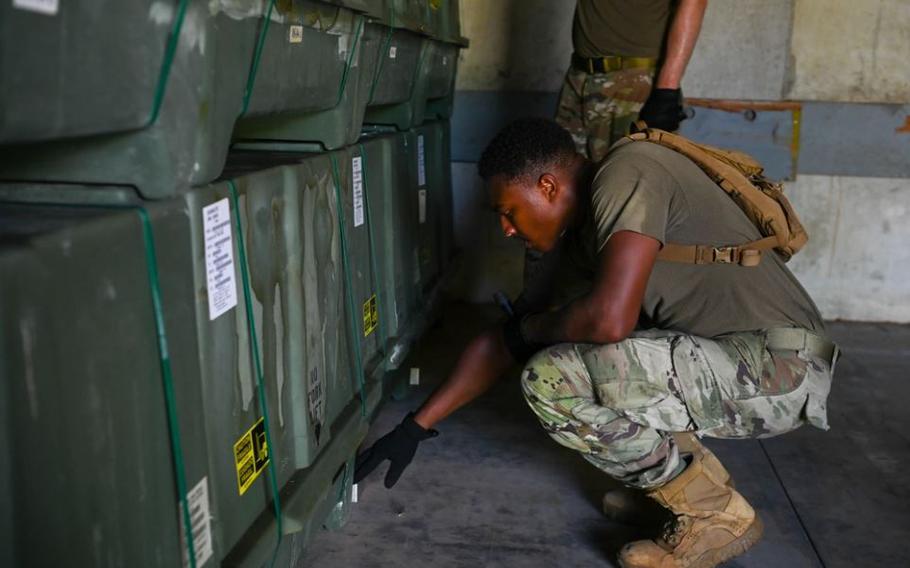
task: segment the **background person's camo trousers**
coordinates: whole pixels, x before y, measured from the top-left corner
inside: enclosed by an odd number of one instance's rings
[[[603,73],[590,74],[571,67],[567,72],[561,92],[555,121],[570,132],[575,142],[577,151],[596,163],[603,159],[612,143],[628,133],[629,127],[637,118],[639,112],[651,91],[655,71],[651,69],[627,69]]]
[[[650,331],[637,333],[616,345],[560,344],[541,351],[529,361],[522,375],[522,387],[527,401],[549,435],[562,445],[581,452],[585,459],[622,483],[645,489],[664,485],[684,468],[670,432],[691,431],[717,438],[758,438],[778,435],[795,429],[805,423],[827,430],[826,400],[831,385],[832,363],[807,351],[768,349],[768,332],[737,333],[711,339],[670,332]]]

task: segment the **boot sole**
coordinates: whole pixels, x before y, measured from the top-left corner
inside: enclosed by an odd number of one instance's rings
[[[723,547],[709,551],[690,564],[688,568],[714,568],[718,565],[728,560],[744,553],[761,539],[764,528],[760,517],[756,514],[755,520],[743,535],[734,541]]]

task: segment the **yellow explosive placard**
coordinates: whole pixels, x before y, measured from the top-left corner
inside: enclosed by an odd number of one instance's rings
[[[238,482],[239,494],[243,495],[249,488],[265,468],[269,461],[269,449],[266,439],[264,417],[258,420],[234,445],[234,455]]]
[[[377,301],[377,297],[374,293],[363,305],[364,337],[368,336],[375,330],[379,323],[379,317]]]

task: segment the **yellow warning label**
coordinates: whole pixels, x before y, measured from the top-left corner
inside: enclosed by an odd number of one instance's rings
[[[238,481],[239,494],[242,495],[246,492],[269,462],[269,449],[266,439],[264,418],[260,418],[234,445],[234,455]]]
[[[363,305],[364,337],[368,336],[375,330],[379,323],[379,318],[377,301],[377,297],[374,293]]]

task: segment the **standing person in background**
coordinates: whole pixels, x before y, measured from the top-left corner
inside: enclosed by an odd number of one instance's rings
[[[597,164],[602,159],[613,142],[628,133],[630,125],[639,118],[656,128],[675,132],[683,118],[681,81],[699,34],[708,0],[578,0],[574,18],[572,36],[574,51],[560,96],[556,121],[570,132],[579,152]]]

